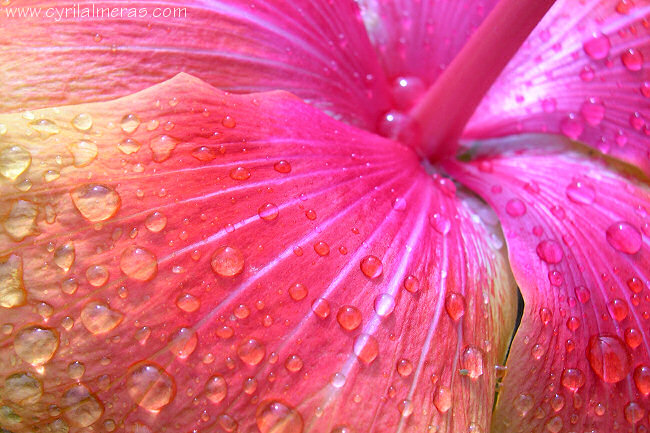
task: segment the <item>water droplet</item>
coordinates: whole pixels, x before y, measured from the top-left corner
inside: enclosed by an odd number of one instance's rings
[[[133,245],[126,248],[122,253],[119,264],[121,271],[129,277],[139,281],[149,281],[153,279],[157,273],[158,267],[157,257],[152,253],[144,248],[134,245]]]
[[[556,415],[548,420],[545,426],[547,430],[551,433],[559,433],[563,427],[563,423],[562,418],[558,415]]]
[[[464,315],[465,311],[465,297],[461,294],[451,292],[453,293],[448,294],[445,300],[445,307],[448,314],[452,320],[457,321]]]
[[[598,126],[602,121],[604,117],[605,111],[605,107],[603,103],[599,100],[595,98],[590,98],[584,102],[581,107],[581,114],[584,119],[589,125],[594,126]]]
[[[560,245],[556,241],[552,240],[544,240],[537,245],[536,251],[540,259],[550,264],[556,264],[560,262],[563,258],[563,251]]]
[[[408,377],[413,371],[413,365],[409,360],[405,359],[400,359],[397,363],[396,369],[399,375],[403,377]]]
[[[206,396],[211,403],[217,404],[224,400],[227,394],[228,389],[226,380],[220,375],[215,375],[210,378],[207,382],[205,386],[205,392]]]
[[[434,404],[438,411],[443,414],[447,412],[451,408],[452,404],[452,392],[450,388],[445,386],[440,386],[437,391],[434,395]]]
[[[643,341],[643,336],[639,330],[635,328],[628,328],[625,332],[624,336],[626,344],[631,348],[634,349],[640,345]]]
[[[117,146],[120,151],[125,154],[128,155],[138,152],[141,147],[141,143],[131,138],[127,138],[120,142]]]
[[[90,302],[85,306],[81,312],[81,321],[88,331],[96,335],[108,332],[116,328],[123,319],[123,315],[120,313],[111,309],[105,304],[97,302]]]
[[[214,272],[220,276],[225,277],[233,277],[238,275],[243,271],[244,265],[244,257],[238,249],[228,246],[221,246],[213,253],[211,261],[211,266]]]
[[[590,293],[588,289],[582,286],[577,286],[576,288],[575,286],[575,291],[577,299],[583,304],[586,304],[590,299]]]
[[[593,203],[595,199],[596,194],[594,188],[590,185],[584,182],[579,181],[575,181],[570,184],[566,189],[566,194],[569,199],[570,200],[575,203],[589,205]]]
[[[358,309],[353,306],[342,306],[339,310],[337,314],[337,321],[342,328],[346,330],[351,331],[359,327],[362,321],[362,317],[361,313]]]
[[[177,298],[176,303],[177,307],[183,311],[188,312],[193,312],[197,310],[200,306],[200,300],[190,294],[182,294]]]
[[[612,318],[619,322],[623,320],[627,317],[628,313],[628,307],[626,302],[617,298],[612,300],[608,304],[608,310]]]
[[[303,299],[307,296],[308,292],[307,287],[304,285],[300,283],[296,283],[289,288],[289,293],[291,297],[294,301],[299,301]]]
[[[133,114],[127,114],[122,118],[120,122],[120,126],[123,131],[128,134],[132,134],[139,126],[141,122],[137,116]]]
[[[322,298],[318,298],[312,302],[312,310],[319,318],[323,319],[327,318],[330,314],[330,308],[329,303],[326,299]]]
[[[59,338],[56,331],[38,326],[29,326],[17,332],[14,339],[14,350],[19,357],[26,362],[33,365],[42,365],[49,361],[53,356],[59,345]]]
[[[583,43],[583,49],[589,57],[595,60],[605,59],[608,55],[611,47],[611,43],[607,35],[600,33],[593,33],[589,39]]]
[[[171,402],[175,394],[175,384],[172,378],[165,370],[158,366],[150,363],[139,363],[129,368],[127,376],[127,386],[129,395],[134,402],[139,406],[147,410],[156,412]]]
[[[92,395],[89,389],[85,386],[81,384],[77,384],[65,392],[63,396],[62,403],[65,416],[73,425],[80,427],[88,427],[100,419],[104,411],[103,406],[96,397]]]
[[[6,261],[0,264],[0,306],[6,308],[11,308],[20,306],[25,304],[27,296],[23,282],[23,272],[22,257],[15,255],[11,255]]]
[[[4,147],[0,152],[0,174],[6,178],[13,181],[24,172],[25,172],[31,163],[31,154],[23,148],[16,145],[17,146]]]
[[[395,307],[395,299],[391,295],[383,293],[377,296],[374,303],[374,308],[378,316],[383,317],[390,315],[393,311]]]
[[[513,217],[517,217],[521,216],[525,214],[527,210],[524,202],[518,199],[512,199],[506,203],[506,211],[509,215]]]
[[[412,107],[416,100],[424,93],[425,85],[420,77],[412,76],[407,76],[403,77],[399,77],[393,82],[392,89],[393,100],[397,109],[402,110],[406,110]]]
[[[592,369],[602,380],[608,383],[617,383],[624,379],[631,370],[631,361],[630,356],[622,341],[617,336],[609,335],[598,335],[590,338],[587,350],[587,358]]]
[[[410,292],[412,293],[416,293],[419,289],[419,281],[415,276],[411,275],[410,275],[405,278],[405,279],[403,284],[405,289]]]
[[[324,242],[320,241],[315,244],[314,245],[314,249],[317,254],[321,256],[326,256],[329,254],[330,250],[328,244]]]
[[[377,340],[371,335],[365,333],[361,333],[355,339],[353,348],[355,354],[363,363],[368,364],[374,361],[378,354],[379,350],[379,346]]]
[[[475,347],[469,346],[464,351],[461,356],[461,368],[467,370],[469,378],[476,379],[483,375],[484,369],[484,365],[483,354],[481,350]]]
[[[39,133],[43,138],[47,138],[60,132],[60,129],[56,123],[50,120],[46,119],[39,119],[41,120],[36,120],[29,123],[30,127]]]
[[[304,424],[301,416],[296,410],[285,404],[276,400],[268,400],[260,403],[256,411],[256,425],[261,433],[302,433]]]
[[[584,385],[585,381],[585,376],[583,372],[579,369],[575,368],[568,368],[563,371],[561,378],[561,384],[568,389],[574,392]]]
[[[643,68],[644,60],[642,52],[639,49],[631,48],[624,51],[621,55],[621,60],[625,67],[630,71],[639,71]]]
[[[83,217],[92,222],[98,222],[107,220],[116,214],[121,204],[120,197],[117,192],[108,186],[97,184],[87,184],[76,188],[70,193],[74,204]]]
[[[250,170],[244,167],[240,166],[233,168],[230,172],[229,176],[234,180],[242,181],[250,178],[251,174]]]
[[[93,125],[93,120],[91,115],[86,113],[80,113],[72,119],[71,123],[75,129],[84,132],[89,130]]]
[[[404,211],[406,208],[406,201],[404,198],[398,197],[391,202],[393,208],[397,211]]]
[[[336,373],[331,377],[330,382],[334,388],[341,388],[345,385],[346,379],[346,378],[343,374],[339,373]]]
[[[100,287],[104,285],[108,281],[109,277],[109,273],[105,267],[98,265],[94,265],[87,268],[86,273],[86,278],[89,283],[90,284],[95,287]]]
[[[629,402],[624,408],[624,414],[627,421],[631,424],[635,424],[642,420],[645,414],[644,410],[638,403],[634,402]]]
[[[72,154],[74,159],[74,167],[84,167],[89,165],[94,161],[98,154],[98,149],[96,144],[92,142],[83,140],[68,145],[68,148]]]
[[[624,221],[619,221],[609,226],[606,232],[606,238],[608,243],[615,249],[626,254],[635,254],[641,249],[642,241],[641,234],[638,229],[629,223]]]
[[[523,417],[527,415],[529,411],[534,407],[534,401],[531,395],[525,394],[519,394],[515,399],[513,403],[514,408],[515,408],[521,417]]]
[[[35,221],[38,214],[38,208],[34,203],[23,200],[19,200],[14,202],[9,213],[8,217],[3,224],[6,232],[17,242],[21,241],[26,237],[35,233],[36,229]]]
[[[166,227],[167,223],[167,217],[159,211],[156,211],[147,216],[145,222],[145,226],[150,232],[157,233],[161,231]]]
[[[29,374],[29,373],[22,372],[10,375],[5,379],[3,393],[3,397],[10,401],[23,406],[23,407],[37,403],[43,394],[43,387],[40,381]]]
[[[291,166],[289,162],[282,160],[274,164],[274,168],[277,172],[285,174],[291,172]]]
[[[584,125],[580,120],[576,118],[575,114],[571,113],[562,119],[560,123],[560,129],[562,133],[568,137],[573,140],[577,140],[584,131]]]
[[[84,364],[77,361],[73,362],[68,365],[68,375],[71,379],[76,380],[80,380],[83,376],[85,372],[85,368]]]
[[[167,135],[160,135],[152,138],[149,143],[152,154],[152,160],[158,163],[162,162],[168,159],[178,144],[178,140]]]
[[[382,275],[383,269],[383,265],[381,260],[375,256],[371,255],[368,255],[361,260],[360,265],[361,270],[365,276],[371,279],[375,279]]]
[[[650,367],[644,365],[640,365],[635,368],[633,376],[636,387],[644,396],[650,394]]]
[[[198,343],[198,339],[195,331],[190,328],[182,327],[170,338],[169,348],[170,352],[180,359],[184,359],[190,356],[194,351]]]
[[[68,272],[72,266],[75,257],[74,252],[74,245],[71,241],[63,245],[62,245],[54,251],[54,264],[61,268],[64,272]]]
[[[301,358],[296,355],[291,355],[286,359],[285,364],[285,368],[289,371],[293,373],[300,371],[303,367],[303,362]]]
[[[236,124],[236,121],[231,116],[227,115],[223,118],[222,123],[222,125],[225,127],[230,129],[235,128]]]
[[[451,222],[446,216],[436,213],[429,218],[430,225],[440,234],[445,235],[450,231],[451,226]]]
[[[248,339],[241,342],[237,349],[237,353],[240,359],[245,363],[249,365],[254,366],[258,364],[262,361],[265,356],[266,352],[265,346],[255,339]]]
[[[279,211],[278,207],[274,204],[271,203],[267,203],[263,205],[258,209],[258,214],[260,218],[266,221],[272,221],[276,219],[279,215]]]

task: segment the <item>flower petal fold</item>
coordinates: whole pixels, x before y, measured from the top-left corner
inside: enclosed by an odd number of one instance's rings
[[[238,95],[224,93],[186,74],[157,86],[115,101],[0,115],[8,130],[0,140],[1,307],[0,368],[3,404],[0,427],[16,432],[44,429],[79,431],[86,426],[120,431],[259,431],[263,433],[423,431],[429,424],[449,433],[488,429],[496,377],[493,366],[502,361],[513,325],[516,301],[500,238],[486,208],[457,190],[448,179],[426,174],[410,149],[337,121],[285,92]]]
[[[0,6],[0,20],[3,30],[0,36],[0,81],[2,85],[0,112],[112,99],[139,91],[184,72],[194,75],[215,86],[228,91],[244,93],[275,90],[288,90],[318,107],[355,124],[374,128],[377,118],[388,106],[385,80],[352,0],[340,0],[335,8],[326,0],[268,1],[220,0],[216,1],[146,0],[128,3],[112,1],[49,1],[31,0]]]
[[[595,149],[636,166],[648,174],[650,170],[650,70],[647,63],[650,58],[650,23],[648,19],[650,4],[647,0],[558,0],[502,74],[477,110],[465,133],[466,138],[481,138],[502,136],[522,132],[542,132],[557,133],[587,144]]]
[[[498,214],[508,243],[510,262],[525,303],[524,315],[508,356],[508,370],[498,400],[494,423],[497,431],[532,432],[589,431],[641,431],[648,426],[650,383],[649,301],[650,265],[650,191],[645,183],[609,164],[573,150],[568,139],[548,136],[521,136],[503,140],[477,144],[487,153],[468,163],[452,162],[446,167],[463,183],[483,197]]]

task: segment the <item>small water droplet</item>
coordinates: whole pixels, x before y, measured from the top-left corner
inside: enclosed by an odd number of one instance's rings
[[[434,404],[438,411],[443,414],[449,411],[452,405],[452,392],[450,388],[445,386],[440,386],[437,391],[434,395]]]
[[[583,48],[587,55],[594,60],[598,60],[606,58],[609,54],[611,43],[608,36],[601,33],[593,33],[589,39],[583,43]]]
[[[278,207],[274,204],[270,203],[263,204],[258,210],[258,214],[262,220],[269,221],[269,222],[274,220],[278,217],[279,213]]]
[[[86,113],[80,113],[72,119],[71,123],[75,129],[84,132],[89,130],[93,125],[93,120],[91,115]]]
[[[138,363],[130,368],[127,374],[127,385],[128,393],[132,400],[139,406],[150,411],[157,412],[172,401],[174,397],[176,388],[174,381],[170,375],[161,367],[148,362],[146,363]]]
[[[275,163],[274,166],[275,171],[285,174],[291,172],[291,167],[290,163],[284,160],[282,160]]]
[[[389,294],[384,293],[377,296],[374,303],[374,308],[378,316],[385,317],[389,315],[394,311],[395,305],[395,299]]]
[[[608,243],[615,249],[626,254],[635,254],[641,249],[642,241],[641,234],[638,229],[629,223],[624,221],[619,221],[609,226],[606,232],[606,238]]]
[[[123,131],[128,134],[132,134],[139,126],[141,122],[139,118],[134,114],[127,114],[122,118],[120,122],[120,126]]]
[[[603,103],[599,100],[595,98],[589,98],[582,104],[581,109],[581,114],[584,119],[589,125],[594,126],[598,126],[602,121],[604,117],[605,113],[605,107]]]
[[[399,375],[403,377],[408,377],[413,371],[413,364],[407,359],[400,359],[397,363],[396,369]]]
[[[251,174],[250,170],[244,167],[240,166],[234,168],[230,171],[229,176],[234,180],[242,181],[250,178]]]
[[[296,283],[289,288],[289,293],[291,297],[294,301],[299,301],[303,299],[308,295],[308,291],[306,286],[300,283]]]
[[[440,234],[445,235],[450,231],[451,227],[451,222],[446,216],[436,213],[429,218],[430,225]]]
[[[469,346],[463,352],[461,356],[461,368],[468,371],[468,376],[472,379],[477,379],[483,375],[484,369],[484,360],[483,354],[481,350],[475,347]]]
[[[88,331],[95,335],[106,333],[116,328],[123,319],[123,315],[120,313],[111,309],[105,304],[97,302],[90,302],[85,306],[81,312],[81,321]]]
[[[177,298],[176,303],[177,307],[183,311],[188,312],[193,312],[197,310],[200,306],[200,300],[192,295],[187,293],[181,295]]]
[[[419,289],[419,281],[415,276],[411,275],[410,275],[405,278],[405,279],[403,284],[405,289],[410,292],[412,293],[416,293]]]
[[[211,266],[214,272],[220,276],[225,277],[233,277],[238,275],[243,271],[244,265],[244,257],[238,249],[228,246],[221,246],[213,253],[211,261]]]
[[[124,250],[121,256],[119,265],[122,272],[129,277],[139,281],[149,281],[153,279],[157,273],[158,267],[158,262],[156,256],[152,253],[144,248],[135,245],[131,245]]]
[[[582,134],[584,130],[584,126],[582,122],[572,113],[562,119],[560,123],[560,129],[562,133],[568,137],[573,140],[577,140]]]
[[[330,308],[329,303],[326,299],[322,298],[318,298],[312,302],[312,310],[319,318],[323,319],[327,318],[330,314]]]
[[[537,245],[536,251],[539,258],[547,263],[552,264],[556,264],[560,262],[563,258],[563,251],[560,245],[556,241],[552,240],[544,240]]]
[[[210,378],[207,382],[205,386],[205,392],[206,396],[211,403],[217,404],[224,400],[227,394],[228,389],[226,380],[220,375],[215,375]]]
[[[381,276],[383,271],[383,265],[381,260],[375,256],[371,255],[368,255],[361,260],[360,265],[361,270],[365,276],[371,279],[375,279]]]
[[[223,118],[222,123],[222,125],[227,128],[231,129],[236,127],[236,122],[234,118],[229,115],[227,115]]]
[[[127,138],[120,142],[117,146],[120,151],[126,155],[130,155],[139,151],[141,147],[141,143],[131,138]]]
[[[579,369],[575,368],[568,368],[563,371],[561,378],[561,384],[568,389],[575,392],[584,385],[585,381],[585,376],[583,372]]]
[[[121,199],[117,192],[108,186],[96,184],[87,184],[76,188],[70,193],[74,204],[83,217],[92,222],[98,222],[107,220],[116,214],[121,204]]]
[[[14,202],[7,218],[3,224],[5,230],[13,240],[20,242],[26,237],[35,233],[36,229],[35,221],[38,214],[38,210],[37,205],[29,201],[19,200]]]
[[[195,331],[190,328],[182,327],[170,338],[169,348],[170,352],[180,359],[184,359],[190,356],[194,351],[198,343],[198,339]]]
[[[241,342],[237,349],[237,353],[240,359],[245,363],[249,365],[254,366],[260,363],[264,359],[266,352],[265,346],[257,340],[251,338]]]
[[[179,142],[176,139],[167,135],[159,135],[152,138],[149,143],[152,154],[152,160],[158,163],[163,162],[169,158]]]
[[[355,354],[359,360],[366,364],[369,364],[375,360],[378,355],[379,351],[379,345],[376,339],[371,335],[365,333],[361,333],[355,339],[353,348]]]
[[[27,296],[23,282],[23,269],[22,258],[16,255],[12,255],[4,262],[0,263],[0,306],[4,308],[11,308],[20,306],[25,304]]]
[[[465,297],[461,294],[451,292],[453,293],[448,294],[445,300],[445,307],[448,314],[453,321],[457,321],[464,315],[465,311]]]
[[[630,71],[639,71],[643,68],[644,60],[642,52],[639,49],[631,48],[624,51],[621,55],[621,60],[624,66]]]
[[[514,408],[515,408],[521,417],[523,417],[527,415],[529,411],[534,407],[534,401],[531,395],[525,394],[519,394],[515,399],[513,403]]]
[[[277,400],[268,400],[260,403],[256,411],[256,425],[261,433],[302,433],[304,424],[301,416],[298,411],[287,405]]]
[[[512,217],[519,217],[524,215],[527,211],[526,206],[524,202],[518,199],[512,199],[506,203],[506,212]]]
[[[296,355],[291,355],[286,359],[285,364],[285,368],[289,371],[293,373],[300,371],[303,367],[303,362],[301,358]]]
[[[60,132],[60,129],[56,123],[50,120],[46,119],[41,119],[30,122],[30,127],[39,133],[43,138],[47,138]]]
[[[595,199],[596,194],[594,188],[590,185],[584,182],[579,181],[575,181],[570,184],[566,189],[566,194],[569,199],[570,200],[575,203],[589,205],[593,203]]]
[[[633,377],[636,387],[642,394],[646,396],[650,394],[650,367],[644,365],[640,365],[635,368],[634,372]]]
[[[330,251],[329,246],[328,244],[322,241],[320,241],[315,244],[314,245],[314,249],[316,253],[320,256],[326,256],[328,255]]]
[[[351,331],[359,327],[360,323],[361,325],[362,317],[361,313],[355,306],[342,306],[339,310],[337,314],[337,321],[342,328],[346,330]]]
[[[0,150],[0,174],[6,178],[13,181],[24,172],[25,172],[31,163],[31,154],[22,147],[16,145],[14,146],[6,147]]]
[[[100,265],[94,265],[87,268],[86,273],[86,278],[89,283],[90,284],[95,287],[100,287],[104,285],[108,281],[109,277],[109,273],[107,269]]]

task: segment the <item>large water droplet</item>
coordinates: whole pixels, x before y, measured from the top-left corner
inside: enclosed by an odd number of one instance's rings
[[[166,227],[167,221],[167,217],[159,211],[156,211],[148,215],[145,221],[145,226],[150,232],[157,233],[161,231]]]
[[[98,265],[94,265],[87,268],[86,273],[86,278],[90,285],[96,287],[100,287],[104,285],[108,280],[110,276],[108,270],[104,266]]]
[[[171,402],[174,397],[176,387],[173,379],[165,370],[158,366],[150,363],[138,363],[130,368],[127,375],[127,386],[129,395],[136,404],[144,409],[156,412]]]
[[[452,320],[457,321],[464,315],[465,311],[465,297],[461,294],[451,292],[453,293],[448,294],[445,300],[445,307],[448,314]]]
[[[251,174],[250,170],[244,167],[240,166],[234,168],[230,171],[229,176],[234,180],[242,181],[250,178]]]
[[[609,226],[606,232],[606,238],[608,243],[615,249],[626,254],[635,254],[640,250],[642,243],[642,239],[640,231],[635,227],[629,223],[624,221],[619,221]]]
[[[54,330],[37,326],[29,326],[17,332],[14,339],[14,349],[17,355],[26,362],[33,365],[42,365],[49,361],[53,356],[59,345],[59,339],[58,334]]]
[[[584,119],[589,125],[594,126],[598,126],[602,121],[604,117],[605,111],[605,107],[603,103],[599,100],[595,98],[590,98],[584,102],[581,107],[581,114]]]
[[[524,202],[518,199],[512,199],[506,203],[506,211],[510,216],[515,217],[523,216],[527,212],[526,206]]]
[[[437,391],[434,395],[434,404],[438,411],[443,414],[447,412],[451,408],[452,404],[452,392],[450,388],[445,386],[440,386]]]
[[[603,59],[608,56],[611,47],[611,43],[607,35],[600,33],[593,33],[583,44],[583,48],[587,55],[591,58],[595,60]]]
[[[110,187],[98,184],[87,184],[76,188],[71,193],[71,197],[75,206],[84,218],[92,222],[98,222],[107,220],[116,214],[121,204],[121,199],[117,192]]]
[[[215,375],[210,378],[207,382],[205,386],[205,392],[206,396],[212,403],[217,404],[224,400],[227,394],[228,389],[226,380],[220,375]]]
[[[141,143],[131,138],[127,138],[117,145],[117,146],[120,151],[125,154],[128,155],[135,153],[141,148]]]
[[[17,146],[4,147],[0,152],[0,174],[6,178],[13,181],[24,172],[25,172],[31,163],[31,154],[21,147],[16,145]]]
[[[590,338],[587,350],[587,358],[592,369],[602,380],[608,383],[617,383],[624,379],[631,370],[631,362],[630,355],[622,341],[617,336],[609,335],[598,335]]]
[[[34,404],[38,402],[43,394],[43,387],[40,381],[29,374],[29,373],[22,372],[10,375],[5,380],[2,395],[8,400],[23,406],[26,406]]]
[[[72,424],[78,427],[88,427],[97,421],[102,415],[104,411],[104,407],[97,398],[93,395],[87,387],[81,384],[77,384],[64,393],[62,403],[65,416]]]
[[[583,372],[579,369],[575,368],[568,368],[563,371],[561,378],[561,384],[568,389],[575,392],[584,385],[585,381],[585,376]]]
[[[244,266],[244,257],[238,249],[228,246],[221,246],[213,253],[211,261],[211,266],[214,272],[220,276],[225,277],[233,277],[240,274],[243,270]]]
[[[96,144],[92,142],[83,140],[68,145],[68,149],[69,149],[73,156],[74,162],[74,167],[84,167],[89,165],[94,161],[98,154],[98,149]]]
[[[520,394],[514,399],[513,404],[514,407],[522,418],[527,415],[529,411],[534,407],[534,401],[531,395],[525,394]]]
[[[93,125],[93,120],[91,115],[86,113],[80,113],[72,119],[71,123],[75,129],[84,132],[89,130]]]
[[[149,281],[154,278],[157,273],[158,267],[157,257],[152,253],[144,248],[133,245],[126,248],[123,252],[120,259],[120,270],[129,277],[139,281]]]
[[[111,309],[105,304],[97,302],[90,302],[85,306],[81,312],[81,321],[88,331],[96,335],[108,332],[112,330],[119,325],[123,319],[123,315],[120,313]]]
[[[15,255],[11,255],[6,261],[0,264],[0,306],[6,308],[11,308],[23,305],[25,304],[27,296],[24,286],[23,279],[23,272],[22,257]]]
[[[580,181],[576,181],[568,185],[566,189],[566,194],[569,199],[570,200],[575,203],[588,205],[592,204],[595,199],[596,194],[594,188],[590,185],[584,182]]]
[[[383,293],[385,294],[379,294],[375,299],[374,308],[378,316],[385,317],[389,315],[394,311],[395,305],[395,301],[394,297],[389,294]]]
[[[29,201],[19,200],[14,202],[7,218],[3,224],[6,232],[16,241],[21,241],[26,237],[35,233],[36,229],[35,221],[38,214],[38,210],[37,205]]]
[[[198,339],[195,331],[190,328],[183,327],[178,330],[171,338],[169,345],[169,349],[178,359],[184,359],[190,356],[194,351],[198,343]]]
[[[120,126],[123,131],[128,134],[132,134],[139,126],[141,122],[139,118],[134,114],[127,114],[122,118],[120,122]]]
[[[176,303],[177,307],[183,311],[188,312],[193,312],[197,310],[200,306],[200,300],[192,295],[187,293],[181,295],[177,298]]]
[[[635,368],[633,376],[636,387],[642,394],[646,395],[650,395],[650,367],[644,365],[640,365]]]
[[[164,161],[168,159],[178,144],[178,140],[167,135],[161,135],[153,137],[150,141],[150,148],[152,153],[152,157],[153,161],[159,163]]]
[[[536,251],[540,259],[550,264],[556,264],[560,262],[563,258],[563,251],[560,245],[556,241],[552,240],[544,240],[537,245]]]
[[[469,377],[473,379],[477,379],[484,374],[484,359],[483,354],[481,350],[475,347],[469,346],[463,352],[461,356],[461,368],[467,371]]]
[[[644,60],[642,52],[639,50],[634,48],[630,48],[625,51],[621,54],[621,60],[624,66],[630,71],[639,71],[643,68]]]
[[[259,364],[263,360],[265,356],[266,352],[265,346],[256,339],[248,339],[241,342],[237,349],[237,353],[240,359],[245,363],[252,366]]]
[[[256,423],[258,428],[261,433],[302,433],[304,424],[301,416],[296,410],[285,404],[276,400],[268,400],[260,403],[256,411]]]
[[[263,204],[258,210],[258,214],[262,220],[269,221],[269,222],[274,220],[278,217],[279,213],[278,207],[274,204],[270,203]]]

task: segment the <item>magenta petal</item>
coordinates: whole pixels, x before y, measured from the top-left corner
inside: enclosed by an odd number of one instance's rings
[[[55,3],[37,0],[1,6],[3,30],[0,35],[0,112],[111,99],[138,91],[186,71],[221,89],[241,93],[278,90],[290,91],[325,111],[367,128],[374,128],[377,118],[388,106],[386,82],[352,0],[337,0],[336,9],[326,0],[267,1],[231,0],[216,1],[146,0],[128,3],[109,1],[59,1]],[[8,10],[28,11],[40,9],[42,16],[49,13],[70,14],[50,19],[4,18]],[[86,11],[97,16],[101,10],[123,14],[124,18],[79,18]],[[152,16],[162,12],[178,15],[167,18]]]
[[[432,84],[460,51],[474,31],[493,8],[498,0],[432,1],[409,0],[403,1],[359,0],[358,3],[368,32],[388,77],[395,80],[394,85],[395,104],[399,107],[412,91],[419,96],[423,89],[415,90],[422,82],[426,85]],[[419,80],[408,81],[409,77],[418,77]],[[403,84],[397,78],[407,78]]]
[[[650,174],[650,68],[646,65],[650,55],[650,26],[647,17],[650,12],[650,4],[644,0],[591,0],[587,1],[559,0],[539,25],[490,91],[470,122],[465,135],[469,138],[485,138],[521,132],[545,132],[558,133],[585,143],[602,152],[635,165]]]
[[[414,153],[398,143],[375,136],[335,120],[285,92],[229,95],[185,74],[155,87],[115,101],[34,111],[32,121],[22,113],[0,116],[10,138],[21,147],[1,148],[1,167],[0,304],[3,325],[0,343],[0,371],[6,396],[0,426],[19,433],[45,427],[78,431],[82,427],[123,431],[239,431],[268,433],[314,431],[394,432],[400,428],[424,431],[430,424],[450,433],[489,428],[495,381],[493,366],[502,360],[514,321],[515,299],[501,240],[493,231],[494,218],[474,200],[458,194],[450,180],[426,174]]]
[[[483,143],[484,147],[501,146],[501,154],[485,156],[470,163],[449,163],[448,168],[458,179],[485,199],[499,215],[507,241],[511,265],[525,301],[524,316],[508,356],[508,371],[500,394],[495,417],[496,427],[505,431],[641,431],[640,425],[648,427],[650,380],[649,310],[650,258],[650,192],[646,184],[607,165],[572,150],[567,140],[552,137],[520,136],[505,142]]]

